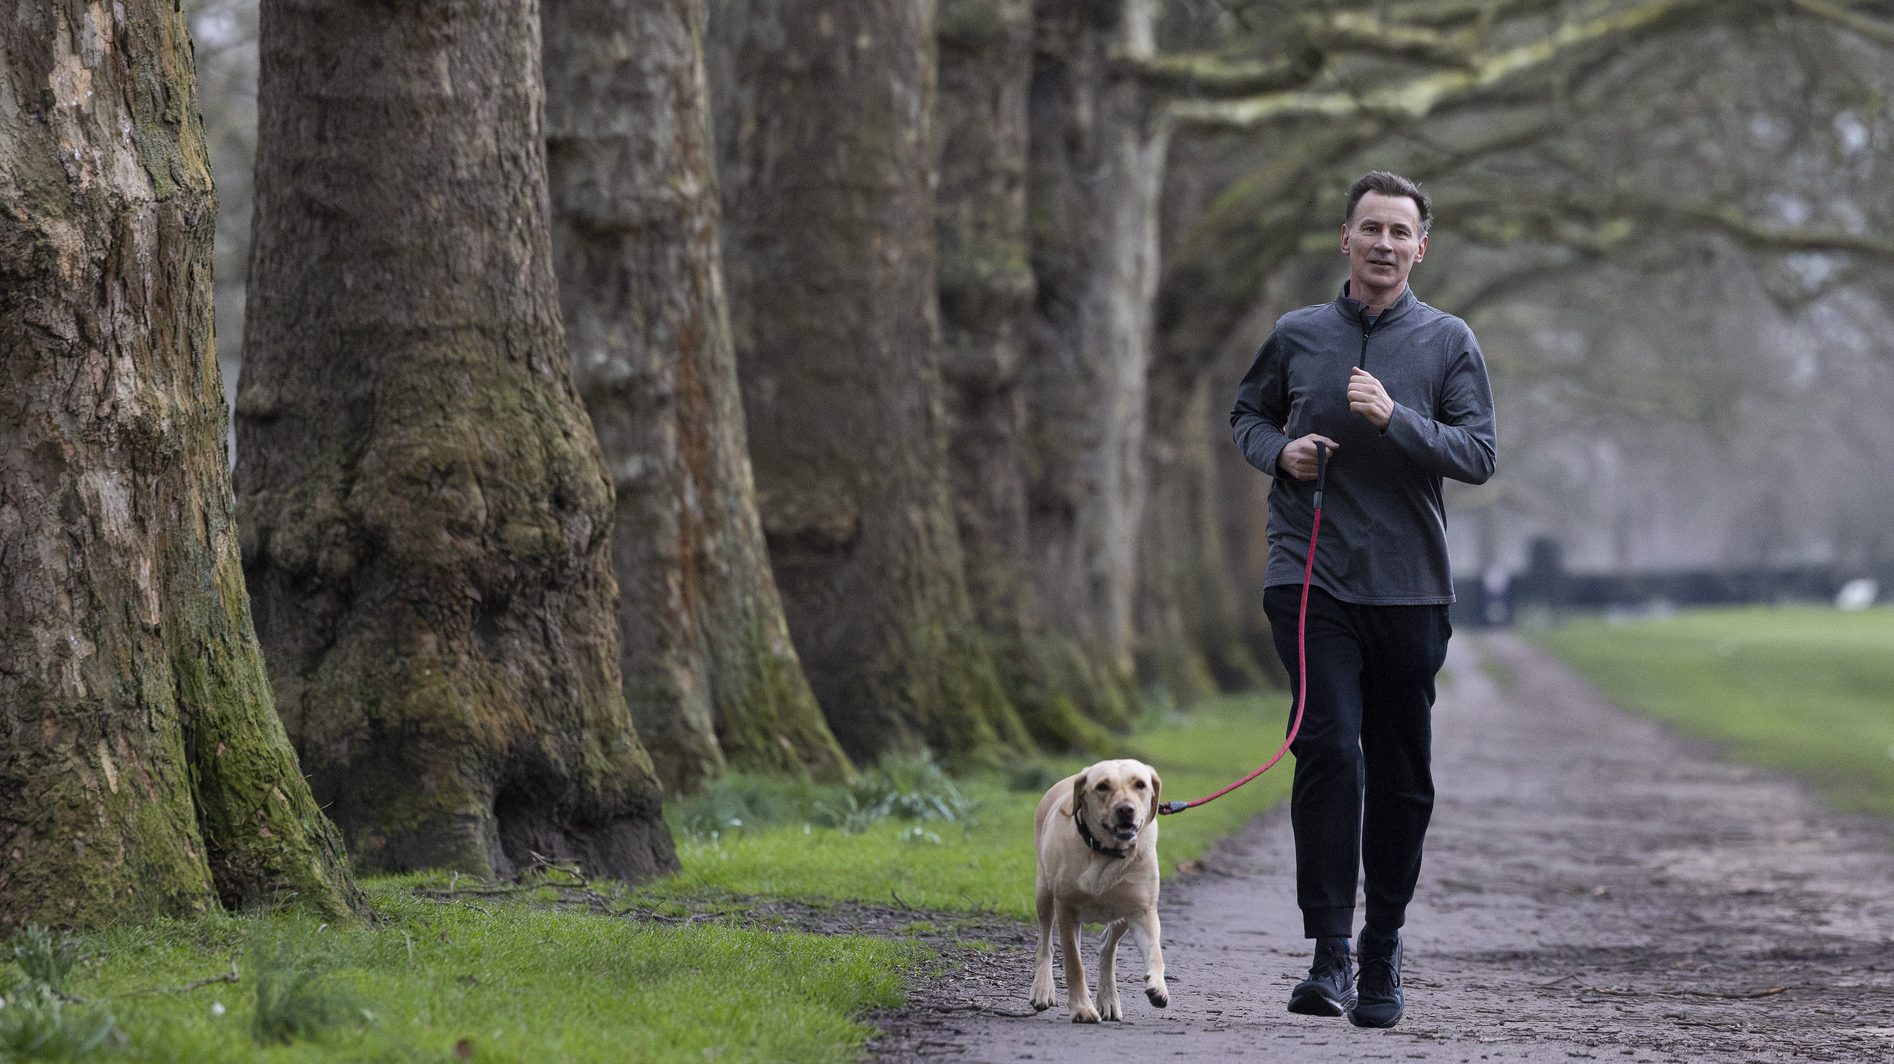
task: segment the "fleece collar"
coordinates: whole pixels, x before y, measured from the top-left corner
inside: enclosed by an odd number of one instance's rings
[[[1359,326],[1363,323],[1367,310],[1367,304],[1352,297],[1349,291],[1350,283],[1344,280],[1340,293],[1335,301],[1335,305],[1344,318]],[[1376,318],[1374,324],[1377,328],[1398,318],[1407,312],[1418,302],[1410,282],[1396,300]]]

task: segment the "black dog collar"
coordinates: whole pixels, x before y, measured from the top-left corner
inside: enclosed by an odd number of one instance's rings
[[[1078,832],[1089,847],[1095,851],[1114,858],[1123,859],[1128,858],[1130,853],[1130,847],[1123,849],[1112,848],[1103,845],[1091,831],[1081,814],[1074,817],[1078,827]]]

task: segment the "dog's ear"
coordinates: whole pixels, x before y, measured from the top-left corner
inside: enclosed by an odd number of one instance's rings
[[[1161,778],[1155,769],[1149,769],[1151,785],[1151,816],[1154,820],[1159,814],[1160,803],[1159,798],[1162,786]]]
[[[1072,815],[1075,819],[1081,815],[1087,792],[1088,772],[1081,772],[1075,780],[1073,787]]]

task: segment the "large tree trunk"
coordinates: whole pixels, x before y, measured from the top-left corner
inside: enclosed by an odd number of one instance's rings
[[[245,596],[224,447],[224,400],[214,351],[210,259],[216,208],[195,96],[191,47],[181,12],[164,0],[127,0],[111,7],[74,1],[20,6],[0,30],[0,293],[0,695],[0,931],[31,922],[89,926],[298,898],[334,916],[359,905],[335,830],[315,804],[274,711]]]
[[[1036,574],[1048,613],[1127,681],[1133,672],[1133,599],[1140,521],[1146,495],[1144,460],[1146,391],[1157,268],[1157,221],[1165,132],[1148,117],[1136,82],[1113,79],[1108,68],[1114,52],[1147,53],[1151,50],[1151,0],[1036,0],[1037,56],[1031,99],[1032,262],[1039,293],[1024,382],[1031,416],[1030,530]]]
[[[1248,469],[1228,442],[1230,395],[1261,335],[1253,336],[1255,321],[1206,351],[1166,352],[1153,359],[1148,377],[1146,471],[1149,494],[1143,517],[1136,602],[1138,672],[1143,680],[1185,703],[1225,690],[1254,688],[1280,671],[1272,656],[1260,663],[1248,646],[1241,618],[1245,608],[1260,611],[1260,600],[1245,601],[1224,539],[1223,512],[1231,503],[1219,485],[1217,467],[1229,461]],[[1200,138],[1174,138],[1169,147],[1162,201],[1162,253],[1168,277],[1180,246],[1228,177],[1219,166],[1219,149]],[[1260,302],[1254,292],[1235,297],[1248,307]]]
[[[943,0],[939,14],[940,84],[936,109],[939,186],[936,219],[950,476],[958,530],[965,549],[969,589],[1003,681],[1035,739],[1054,749],[1100,747],[1106,740],[1094,721],[1124,719],[1129,709],[1121,702],[1100,708],[1096,702],[1118,692],[1070,636],[1047,623],[1032,579],[1027,530],[1025,395],[1019,385],[1033,313],[1033,280],[1029,264],[1026,182],[1028,148],[1027,98],[1032,76],[1033,0]]]
[[[757,515],[722,278],[717,200],[703,55],[706,0],[545,0],[544,22],[548,163],[561,300],[577,385],[586,401],[617,490],[613,556],[620,589],[621,668],[628,703],[668,790],[687,793],[720,774],[727,760],[743,767],[836,778],[848,774],[849,764],[825,722],[791,644]]]
[[[1139,673],[1148,683],[1162,686],[1176,701],[1187,704],[1222,690],[1250,689],[1281,673],[1271,658],[1260,662],[1251,649],[1242,615],[1252,610],[1262,624],[1260,594],[1252,595],[1234,570],[1224,538],[1224,509],[1231,504],[1219,482],[1218,467],[1234,457],[1227,430],[1229,404],[1224,379],[1205,374],[1185,383],[1154,372],[1151,384],[1152,431],[1147,444],[1147,471],[1153,489],[1145,512],[1137,603]],[[1253,529],[1260,543],[1264,530]]]
[[[1213,695],[1217,689],[1203,643],[1204,604],[1189,595],[1202,589],[1199,577],[1216,558],[1204,556],[1203,548],[1214,543],[1213,503],[1208,490],[1208,445],[1199,423],[1186,428],[1178,419],[1194,421],[1205,390],[1199,387],[1179,395],[1160,395],[1161,378],[1154,374],[1149,409],[1152,416],[1144,456],[1149,495],[1141,519],[1138,585],[1136,589],[1137,671],[1147,688],[1161,691],[1166,702],[1188,705]]]
[[[930,176],[935,78],[934,3],[925,0],[723,0],[712,23],[717,67],[719,153],[735,336],[765,530],[797,647],[838,739],[857,758],[918,742],[959,757],[986,754],[1026,739],[973,616],[947,483]]]
[[[1280,685],[1287,685],[1288,676],[1275,651],[1270,623],[1262,608],[1268,560],[1267,529],[1271,481],[1239,458],[1236,462],[1222,460],[1213,465],[1214,481],[1223,504],[1219,509],[1217,530],[1230,563],[1231,584],[1239,605],[1236,621],[1241,645],[1261,667],[1265,675]],[[1227,431],[1217,441],[1228,441]],[[1225,410],[1223,420],[1227,427],[1228,415]]]
[[[1279,313],[1301,303],[1305,291],[1320,292],[1334,275],[1325,265],[1314,279],[1284,267],[1310,258],[1296,258],[1323,189],[1345,187],[1345,178],[1321,181],[1365,134],[1359,122],[1342,122],[1283,140],[1265,165],[1249,169],[1235,185],[1213,186],[1204,179],[1217,168],[1216,150],[1190,139],[1173,145],[1173,157],[1189,172],[1169,183],[1165,210],[1172,223],[1157,306],[1157,354],[1149,376],[1147,470],[1152,490],[1145,519],[1145,553],[1138,591],[1141,671],[1183,693],[1200,688],[1209,677],[1223,688],[1283,679],[1260,607],[1265,556],[1268,478],[1249,468],[1230,442],[1227,419],[1237,383]]]
[[[611,489],[589,421],[572,385],[550,261],[536,6],[529,0],[465,4],[276,0],[263,8],[256,221],[237,430],[246,563],[280,709],[314,785],[362,862],[383,869],[447,867],[504,875],[539,854],[576,859],[598,874],[637,879],[675,864],[651,764],[633,729],[620,684],[610,545]]]
[[[1200,641],[1220,686],[1245,685],[1253,664],[1268,683],[1285,686],[1289,677],[1276,655],[1268,620],[1261,608],[1269,550],[1267,532],[1271,478],[1248,465],[1231,441],[1228,418],[1238,382],[1282,312],[1322,299],[1336,276],[1326,257],[1273,252],[1275,273],[1251,295],[1247,311],[1208,354],[1179,352],[1164,361],[1169,375],[1194,377],[1209,393],[1194,416],[1205,444],[1182,447],[1195,471],[1179,469],[1178,477],[1206,481],[1214,504],[1190,540],[1215,571],[1194,561],[1173,571],[1169,593],[1187,605],[1186,615],[1203,634]],[[1176,394],[1178,388],[1154,384],[1154,394]],[[1179,432],[1189,432],[1189,424],[1180,422]],[[1214,583],[1215,594],[1204,590]]]

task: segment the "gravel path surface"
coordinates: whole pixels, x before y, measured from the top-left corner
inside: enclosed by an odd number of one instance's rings
[[[872,1047],[877,1059],[1098,1064],[1117,1060],[1478,1061],[1894,1061],[1894,846],[1884,825],[1835,816],[1788,780],[1716,759],[1714,752],[1616,710],[1555,661],[1510,636],[1460,637],[1450,657],[1436,724],[1437,809],[1407,937],[1408,1015],[1396,1029],[1377,1031],[1285,1012],[1287,992],[1308,966],[1293,900],[1291,842],[1285,812],[1269,814],[1212,852],[1194,874],[1168,876],[1161,905],[1173,1006],[1154,1010],[1139,992],[1142,961],[1127,941],[1119,960],[1126,1021],[1093,1026],[1069,1024],[1063,1005],[1040,1015],[1029,1012],[1032,930],[994,928],[984,952],[949,953],[957,970],[918,987],[907,1011],[880,1019],[888,1034]]]

